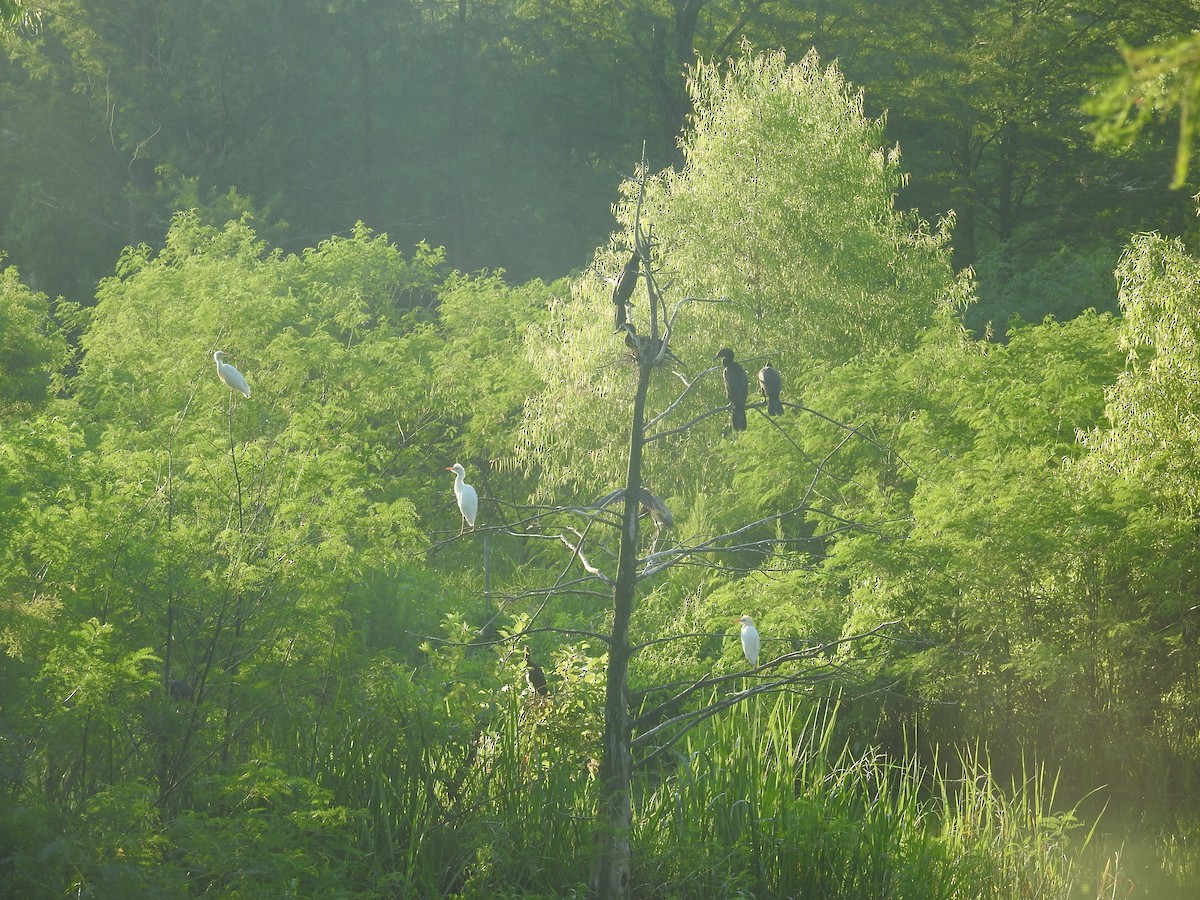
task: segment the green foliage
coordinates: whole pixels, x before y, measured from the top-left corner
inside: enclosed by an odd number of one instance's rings
[[[725,307],[703,308],[717,318],[706,330],[731,333],[736,322],[760,350],[786,353],[797,347],[795,360],[804,364],[835,363],[884,348],[910,345],[944,300],[951,278],[943,248],[946,233],[931,234],[893,208],[893,199],[902,182],[898,149],[884,149],[882,124],[864,117],[861,93],[851,89],[835,65],[823,69],[815,52],[789,65],[783,54],[764,54],[737,61],[726,72],[714,65],[698,66],[690,81],[694,113],[683,144],[688,164],[678,176],[665,177],[646,218],[662,243],[661,258],[680,283],[680,295],[726,298],[736,312],[724,322]],[[781,341],[787,322],[790,341]],[[631,209],[622,210],[627,226]]]
[[[439,332],[444,342],[435,359],[434,394],[444,405],[448,415],[461,419],[460,445],[463,456],[484,462],[511,455],[511,444],[497,442],[515,432],[527,400],[546,390],[537,367],[524,357],[525,332],[544,327],[549,305],[568,288],[564,283],[549,285],[534,281],[513,289],[504,283],[500,273],[469,277],[456,272],[445,280],[438,292]]]
[[[655,240],[654,263],[659,284],[670,284],[666,313],[678,308],[671,344],[683,382],[700,381],[662,426],[664,430],[723,403],[714,353],[729,344],[753,371],[770,357],[796,392],[811,371],[881,349],[912,346],[921,330],[959,306],[964,292],[950,271],[942,231],[935,234],[893,208],[893,195],[901,180],[897,153],[880,149],[881,126],[863,117],[861,97],[850,90],[835,67],[821,68],[815,53],[792,65],[779,53],[737,63],[726,74],[714,66],[699,66],[690,84],[696,111],[683,146],[688,160],[682,172],[651,177],[640,223]],[[617,211],[624,233],[600,253],[568,298],[554,304],[548,328],[531,334],[528,357],[550,389],[528,407],[518,461],[543,469],[543,486],[600,495],[622,474],[619,450],[626,440],[631,379],[622,340],[611,336],[611,284],[631,245],[638,185],[629,180]],[[686,490],[679,472],[701,470],[719,435],[715,418],[682,439],[664,440],[647,459],[644,479],[665,497]],[[650,410],[662,410],[681,393],[679,379],[662,370],[651,385]],[[649,333],[647,299],[641,290],[635,295],[633,321],[641,333]],[[567,448],[555,462],[546,451],[551,447]],[[682,300],[688,298],[721,299],[716,303]]]
[[[1004,272],[1005,267],[1012,267],[1011,253],[1007,247],[983,255],[975,266],[979,282],[979,302],[967,310],[967,321],[976,333],[981,334],[987,329],[997,332],[993,337],[1001,339],[1015,317],[1025,322],[1035,323],[1049,316],[1061,322],[1074,318],[1088,309],[1114,314],[1118,312],[1117,287],[1113,275],[1122,249],[1110,244],[1087,249],[1065,249],[1049,254],[1040,252],[1031,265],[1018,267],[1016,271]]]
[[[167,836],[193,891],[216,892],[228,897],[257,897],[266,891],[289,897],[320,896],[371,896],[347,883],[347,875],[355,872],[359,853],[355,840],[361,825],[353,812],[335,804],[332,793],[265,760],[252,760],[232,775],[213,777],[201,785],[196,809],[174,820]]]
[[[1125,781],[1148,776],[1159,765],[1146,737],[1147,696],[1161,696],[1172,676],[1162,678],[1163,638],[1147,641],[1141,622],[1147,611],[1126,579],[1142,564],[1126,557],[1146,545],[1147,533],[1135,538],[1104,485],[1081,481],[1076,464],[1086,453],[1075,437],[1104,422],[1105,390],[1121,370],[1115,321],[1089,313],[1070,322],[1015,327],[1005,345],[974,345],[959,333],[930,331],[915,353],[861,361],[810,385],[811,404],[823,410],[871,409],[861,424],[884,445],[861,443],[851,452],[830,456],[839,438],[836,430],[805,429],[807,456],[829,459],[837,516],[872,527],[832,532],[801,594],[801,620],[822,621],[842,609],[849,634],[898,618],[908,642],[869,644],[853,652],[864,660],[854,692],[898,685],[931,705],[913,707],[900,695],[872,710],[876,718],[857,725],[897,746],[908,721],[936,744],[952,734],[984,735],[1002,764],[1014,765],[1023,744]],[[1146,666],[1119,675],[1111,660],[1140,657]]]
[[[1087,110],[1095,119],[1093,130],[1100,145],[1128,147],[1156,117],[1162,118],[1178,108],[1180,117],[1172,184],[1173,189],[1183,187],[1187,180],[1193,147],[1200,132],[1200,118],[1196,115],[1200,102],[1200,38],[1193,34],[1153,46],[1137,49],[1121,46],[1125,69],[1088,103]]]
[[[410,257],[363,225],[295,255],[272,249],[249,216],[225,224],[210,208],[177,215],[162,244],[129,247],[89,312],[44,298],[7,269],[0,281],[0,340],[14,343],[0,362],[0,825],[2,892],[25,895],[549,896],[582,890],[596,811],[605,646],[606,589],[573,577],[576,562],[556,534],[574,511],[524,522],[530,493],[569,508],[609,491],[622,473],[632,369],[622,338],[611,334],[611,284],[632,239],[635,180],[616,208],[620,230],[574,283],[509,285],[499,272],[451,273],[442,251],[420,243]],[[640,223],[650,228],[676,356],[654,374],[647,482],[675,512],[674,530],[643,538],[639,552],[699,544],[752,521],[737,552],[698,556],[643,583],[633,630],[632,699],[660,685],[742,670],[733,618],[754,614],[768,655],[899,623],[809,663],[844,705],[836,724],[817,715],[828,697],[757,698],[694,729],[635,784],[637,881],[647,895],[1064,897],[1073,879],[1071,798],[1106,781],[1113,796],[1196,790],[1195,452],[1192,444],[1197,268],[1181,242],[1135,237],[1118,270],[1124,321],[1098,313],[1012,325],[1002,344],[973,342],[960,320],[976,285],[951,271],[945,235],[894,209],[904,179],[883,130],[837,69],[773,54],[696,70],[685,168],[651,177]],[[715,349],[729,344],[752,371],[768,357],[784,372],[787,412],[726,435]],[[1104,254],[1076,252],[1012,275],[1004,291],[1059,305],[1081,285],[1098,294]],[[484,500],[483,529],[461,539],[445,466],[463,459]],[[252,398],[233,397],[214,377],[214,350],[225,349],[251,382]],[[525,689],[521,650],[529,644],[551,679],[546,698]],[[600,515],[586,549],[607,566]],[[79,333],[79,368],[68,368],[66,330]],[[639,290],[632,316],[645,331],[648,296]],[[220,203],[240,212],[253,205],[234,189]],[[950,750],[980,740],[991,757]],[[712,36],[727,8],[697,27]],[[1031,746],[1050,767],[1025,768]],[[1044,774],[1063,763],[1063,785]]]
[[[1096,449],[1093,465],[1121,474],[1147,488],[1166,508],[1188,514],[1197,508],[1193,475],[1200,444],[1196,430],[1192,387],[1198,374],[1197,348],[1200,344],[1196,313],[1200,300],[1197,284],[1200,266],[1179,241],[1149,234],[1134,236],[1117,271],[1122,312],[1121,347],[1129,353],[1129,365],[1108,394],[1110,427],[1093,433],[1087,441]]]
[[[41,406],[46,400],[53,376],[65,365],[67,357],[66,341],[51,318],[49,301],[44,295],[35,293],[22,284],[16,268],[6,267],[0,270],[0,418],[8,418]]]
[[[641,877],[650,885],[669,885],[672,897],[728,896],[878,898],[964,898],[1069,897],[1077,873],[1066,855],[1077,823],[1074,813],[1056,808],[1053,787],[1039,771],[1013,792],[997,786],[983,761],[967,760],[960,780],[935,770],[924,772],[875,752],[856,753],[837,744],[832,720],[804,711],[798,702],[785,696],[771,701],[764,697],[692,734],[678,764],[644,797],[638,838],[650,852]]]

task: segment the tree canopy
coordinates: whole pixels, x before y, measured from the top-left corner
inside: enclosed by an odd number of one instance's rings
[[[56,97],[56,116],[20,118],[22,130],[87,120],[93,95],[52,92],[56,77],[120,71],[138,90],[113,82],[111,143],[119,159],[173,110],[153,186],[122,193],[126,240],[86,298],[50,297],[19,263],[0,272],[0,885],[16,896],[543,896],[585,892],[616,769],[624,766],[626,866],[612,896],[1064,897],[1084,881],[1101,896],[1136,880],[1184,897],[1193,889],[1200,617],[1194,600],[1198,263],[1187,236],[1140,231],[1141,205],[1105,207],[1125,228],[1110,308],[1096,283],[1110,249],[1076,233],[1036,252],[1004,237],[1009,292],[1049,301],[1093,285],[1064,315],[971,329],[986,283],[954,262],[959,221],[948,209],[930,225],[906,204],[907,164],[871,94],[846,80],[853,61],[743,49],[737,38],[791,27],[832,39],[851,34],[849,3],[786,11],[774,4],[634,3],[601,22],[587,3],[463,3],[247,8],[235,29],[224,11],[53,3],[45,34],[4,37],[32,79],[1,101],[27,113],[39,90]],[[463,161],[489,155],[496,133],[470,140],[473,105],[525,70],[513,62],[612,87],[605,113],[641,122],[678,87],[688,113],[676,157],[624,132],[588,163],[611,196],[580,215],[606,224],[571,277],[551,281],[456,262],[498,196],[531,198],[570,168],[558,142],[520,141],[528,176],[510,184]],[[372,172],[381,208],[390,190],[447,214],[446,242],[375,228],[366,216],[308,239],[267,208],[314,209],[335,194],[299,198],[269,148],[311,140],[313,167],[327,164],[325,137],[295,116],[307,112],[371,121],[378,143],[346,145],[345,171]],[[1017,5],[982,21],[937,4],[921,15],[922,35],[1004,35],[1013,53],[974,61],[989,74],[1083,28],[1083,4]],[[31,177],[6,195],[5,241],[57,226],[48,186]],[[732,430],[717,350],[730,347],[751,378],[746,429]],[[1161,823],[1162,864],[1127,858],[1124,814]],[[476,528],[463,531],[447,467],[460,462],[481,498]],[[732,59],[696,63],[685,83],[655,83],[690,47],[716,41]],[[305,28],[330,32],[329,68],[358,63],[357,80],[323,82]],[[622,329],[614,333],[613,287],[634,252],[643,266]],[[753,394],[756,369],[768,360],[782,373],[782,414]],[[748,669],[735,622],[746,613],[762,634],[760,664]],[[260,194],[212,175],[251,161],[271,190]],[[217,350],[247,377],[249,399],[217,379]],[[435,172],[402,157],[402,146],[455,157]],[[556,230],[552,216],[533,229],[499,229],[522,247]],[[93,160],[94,142],[74,130],[61,158]],[[551,117],[505,118],[499,106],[482,112],[545,136]],[[1024,136],[1042,113],[1012,84]],[[568,54],[554,40],[580,19],[592,24]],[[271,117],[243,87],[259,79],[278,105]],[[614,695],[625,714],[625,744],[609,740]],[[1049,168],[1027,182],[1028,197],[1051,198]],[[160,72],[161,109],[133,103]],[[607,53],[628,43],[645,51],[626,67]],[[374,90],[397,102],[395,118],[378,119]],[[303,70],[307,101],[284,89]],[[1104,803],[1121,816],[1092,830]],[[1054,8],[1061,30],[1036,34]],[[1080,177],[1096,175],[1068,143]]]

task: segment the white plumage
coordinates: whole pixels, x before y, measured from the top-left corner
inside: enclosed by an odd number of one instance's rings
[[[462,465],[457,462],[450,467],[446,467],[446,471],[453,471],[456,475],[454,490],[459,510],[464,520],[464,524],[460,532],[460,536],[465,530],[465,526],[469,525],[474,529],[478,506],[478,495],[473,486],[465,482],[465,470]]]
[[[251,391],[244,377],[233,365],[224,361],[225,352],[217,351],[214,355],[218,377],[231,391],[235,390],[241,393],[248,399],[251,395]]]
[[[760,636],[751,618],[747,615],[743,615],[737,620],[741,625],[740,638],[744,654],[751,667],[756,667],[760,650]]]

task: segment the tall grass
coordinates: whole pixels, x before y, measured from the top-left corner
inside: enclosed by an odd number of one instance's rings
[[[1041,771],[1006,790],[996,783],[979,756],[962,759],[963,778],[951,779],[936,770],[921,771],[914,761],[895,761],[874,752],[854,753],[833,743],[833,719],[818,716],[792,696],[749,705],[691,735],[675,770],[645,794],[638,815],[639,872],[647,896],[688,897],[911,898],[1067,898],[1076,878],[1070,834],[1076,824],[1072,813],[1054,810],[1054,785]]]
[[[834,716],[818,714],[802,697],[761,697],[708,722],[685,738],[676,757],[655,772],[642,773],[635,788],[635,895],[647,898],[710,898],[714,897],[963,900],[1069,898],[1076,879],[1074,815],[1056,808],[1055,781],[1037,769],[1013,785],[998,785],[979,753],[956,759],[956,777],[872,751],[853,752],[835,742]],[[597,796],[574,718],[579,707],[512,692],[472,724],[415,701],[419,697],[380,695],[342,723],[314,760],[313,779],[350,811],[349,827],[357,828],[355,860],[345,862],[347,896],[555,897],[584,894]]]
[[[587,875],[587,847],[596,796],[585,758],[552,733],[560,729],[552,702],[511,692],[503,695],[498,708],[481,711],[479,721],[463,723],[405,696],[394,706],[378,701],[359,710],[359,716],[342,723],[340,740],[329,745],[317,765],[317,781],[334,792],[340,803],[362,811],[360,840],[365,870],[356,874],[386,897],[553,895],[562,884],[583,884]]]

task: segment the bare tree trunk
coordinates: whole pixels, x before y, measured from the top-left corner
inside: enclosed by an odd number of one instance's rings
[[[629,630],[637,583],[637,543],[642,451],[644,444],[644,411],[652,363],[651,359],[638,359],[639,375],[634,401],[617,575],[613,591],[614,615],[609,651],[606,687],[604,752],[599,779],[599,819],[596,832],[590,890],[592,896],[601,900],[627,900],[631,895],[631,781],[632,775],[631,730],[627,702],[627,680],[630,657]]]
[[[956,272],[975,264],[978,255],[976,229],[976,198],[973,183],[974,166],[971,129],[969,125],[960,125],[958,149],[954,157],[957,170],[957,184],[953,187],[951,196],[956,218],[952,256],[952,264]]]

